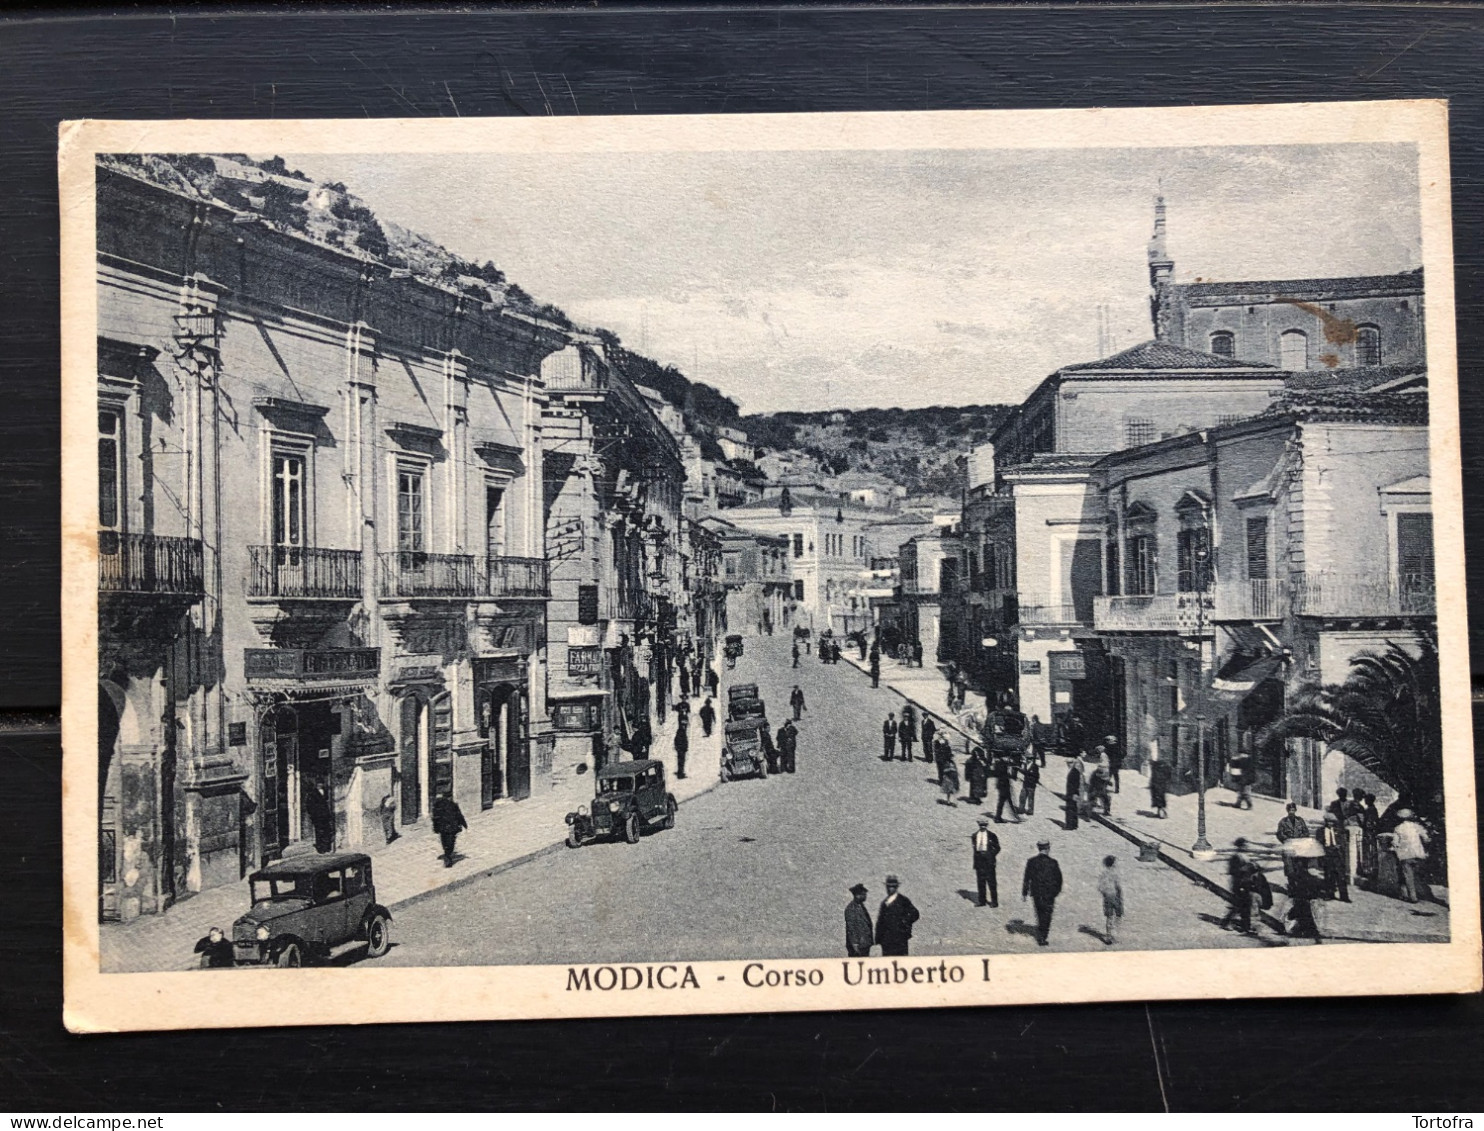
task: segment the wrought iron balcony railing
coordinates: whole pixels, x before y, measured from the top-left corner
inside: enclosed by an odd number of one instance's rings
[[[1183,592],[1171,594],[1100,596],[1094,599],[1094,627],[1101,632],[1147,632],[1186,635],[1211,634],[1214,602],[1211,592]]]
[[[99,531],[99,591],[107,593],[130,593],[198,597],[204,593],[203,547],[199,540],[146,534]]]
[[[1369,616],[1430,616],[1436,613],[1436,584],[1433,574],[1406,573],[1395,579],[1380,573],[1341,573],[1324,571],[1294,574],[1292,578],[1292,610],[1298,616],[1362,617]]]
[[[1252,579],[1243,581],[1220,581],[1217,586],[1212,618],[1219,621],[1280,621],[1287,615],[1290,605],[1289,597],[1290,591],[1286,579]]]
[[[485,594],[485,580],[479,567],[479,559],[472,555],[451,555],[404,551],[380,554],[381,595],[387,598],[475,598]]]
[[[548,560],[541,558],[531,558],[498,556],[486,558],[486,593],[492,597],[545,599],[550,596]]]
[[[374,679],[380,672],[380,648],[340,649],[301,649],[249,648],[244,650],[244,671],[247,680],[327,680],[360,681]]]
[[[278,546],[249,546],[248,596],[252,598],[297,599],[332,599],[353,600],[362,597],[362,555],[360,551]]]

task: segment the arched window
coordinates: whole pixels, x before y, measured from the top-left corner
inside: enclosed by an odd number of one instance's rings
[[[1308,338],[1303,330],[1289,330],[1282,333],[1280,340],[1280,368],[1291,371],[1301,371],[1309,368],[1308,353]]]
[[[1377,366],[1382,363],[1380,330],[1376,325],[1364,324],[1357,327],[1356,336],[1356,364],[1363,366]]]
[[[1234,357],[1235,343],[1234,334],[1229,331],[1217,331],[1210,334],[1210,352],[1215,355],[1225,357]]]

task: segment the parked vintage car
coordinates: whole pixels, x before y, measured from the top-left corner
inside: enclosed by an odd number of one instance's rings
[[[348,943],[365,943],[367,957],[382,957],[390,948],[390,912],[376,901],[371,857],[360,853],[306,854],[273,861],[248,877],[251,908],[234,922],[231,935],[231,962],[226,961],[225,934],[217,927],[196,946],[203,966],[233,966],[268,965],[294,967],[329,957],[333,950]]]
[[[739,634],[731,634],[726,637],[724,643],[724,655],[731,661],[744,655],[744,648],[743,637]]]
[[[615,762],[599,769],[595,776],[595,795],[591,810],[585,805],[565,817],[569,829],[566,839],[568,847],[575,848],[601,837],[622,837],[630,844],[637,843],[643,831],[674,828],[677,808],[677,801],[666,789],[665,767],[661,761],[645,759]]]
[[[766,777],[768,773],[768,748],[771,742],[766,718],[751,718],[725,723],[724,742],[720,766],[720,776],[722,781],[751,777]]]
[[[751,719],[760,719],[766,722],[766,709],[756,684],[738,684],[728,688],[728,721],[741,721]]]
[[[983,743],[991,758],[1003,757],[1015,764],[1022,763],[1031,742],[1031,730],[1029,722],[1024,714],[1015,710],[1002,708],[987,712],[982,725]]]

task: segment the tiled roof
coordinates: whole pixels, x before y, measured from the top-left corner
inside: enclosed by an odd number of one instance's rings
[[[1066,453],[1037,453],[1028,460],[1017,464],[1006,466],[1001,469],[1002,474],[1045,472],[1086,469],[1092,467],[1102,457],[1102,453]]]
[[[1416,375],[1425,376],[1425,367],[1414,365],[1385,365],[1383,366],[1341,368],[1330,370],[1307,371],[1290,373],[1285,379],[1285,388],[1296,391],[1303,390],[1347,389],[1362,390],[1393,382],[1399,378]]]
[[[1086,371],[1126,371],[1133,370],[1152,371],[1207,370],[1222,369],[1271,370],[1273,367],[1200,351],[1160,340],[1151,340],[1100,360],[1063,366],[1058,373]]]
[[[1428,405],[1425,397],[1404,393],[1372,393],[1350,389],[1291,391],[1272,404],[1262,416],[1289,416],[1310,420],[1419,425],[1428,423]]]
[[[1327,299],[1341,299],[1402,290],[1421,294],[1422,288],[1422,269],[1418,269],[1394,274],[1350,277],[1244,281],[1219,281],[1178,284],[1176,289],[1191,299],[1268,294],[1297,298],[1305,294],[1320,293]]]

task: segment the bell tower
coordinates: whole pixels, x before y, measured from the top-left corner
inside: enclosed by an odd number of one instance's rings
[[[1167,249],[1166,208],[1165,199],[1162,192],[1156,197],[1154,229],[1148,244],[1149,277],[1153,293],[1150,300],[1154,335],[1157,340],[1171,340],[1174,314],[1172,293],[1174,264]]]

